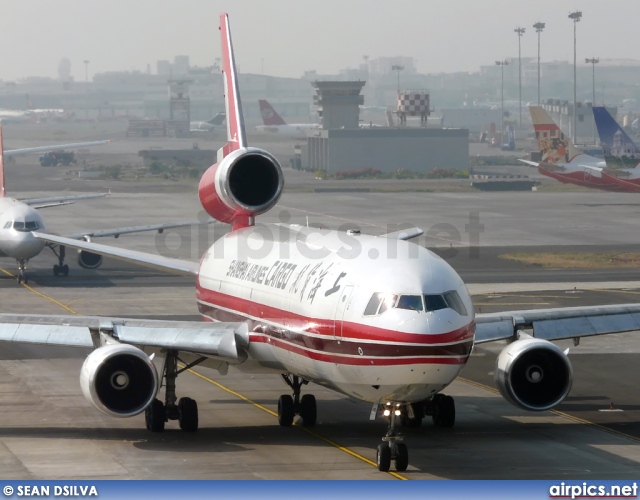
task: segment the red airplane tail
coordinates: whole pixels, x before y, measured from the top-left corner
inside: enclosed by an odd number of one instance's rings
[[[267,100],[259,100],[260,110],[264,125],[269,126],[286,125],[286,122],[284,120],[277,112]]]

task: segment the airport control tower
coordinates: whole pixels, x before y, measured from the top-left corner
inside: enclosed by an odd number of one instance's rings
[[[362,81],[316,81],[310,83],[316,90],[317,95],[313,98],[314,105],[318,107],[318,113],[321,118],[322,124],[321,128],[325,130],[334,129],[355,129],[359,128],[359,106],[364,103],[364,96],[360,95],[362,89],[366,82]]]

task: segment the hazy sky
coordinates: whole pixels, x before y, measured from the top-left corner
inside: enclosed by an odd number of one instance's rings
[[[85,79],[83,59],[89,60],[89,79],[96,72],[125,70],[156,71],[155,61],[183,54],[190,55],[191,65],[210,66],[220,54],[218,25],[220,12],[229,12],[239,71],[298,77],[306,70],[314,69],[321,73],[335,73],[342,68],[359,66],[365,54],[371,57],[403,55],[415,57],[419,72],[477,71],[480,65],[493,64],[495,60],[518,56],[518,40],[514,29],[519,26],[527,28],[522,40],[522,56],[537,57],[537,36],[532,26],[537,20],[547,23],[541,38],[541,61],[573,60],[573,23],[567,16],[571,11],[582,10],[583,17],[577,28],[578,63],[584,64],[584,57],[640,59],[637,45],[640,0],[322,0],[313,2],[301,0],[105,0],[3,0],[0,25],[3,49],[0,79],[9,80],[35,75],[57,77],[58,62],[64,57],[71,60],[71,71],[76,80]]]

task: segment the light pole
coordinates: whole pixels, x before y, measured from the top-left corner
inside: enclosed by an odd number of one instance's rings
[[[390,68],[394,71],[397,71],[397,88],[398,96],[400,93],[400,71],[404,70],[404,66],[402,65],[392,65],[392,68]]]
[[[577,142],[577,134],[576,111],[577,106],[576,87],[576,69],[577,65],[576,54],[576,27],[577,23],[581,20],[582,15],[582,11],[574,11],[567,16],[573,21],[574,25],[574,75],[573,98],[574,98],[573,105],[573,113],[572,138],[574,142]]]
[[[88,66],[90,61],[88,60],[84,60],[85,70],[85,119],[88,119],[88,102],[89,98],[88,79]]]
[[[518,36],[519,56],[518,61],[519,59],[519,126],[522,127],[522,104],[521,81],[521,37],[525,32],[525,28],[517,27],[514,31]]]
[[[500,61],[496,61],[495,64],[501,66],[501,122],[500,141],[501,145],[503,141],[504,125],[504,66],[509,64],[507,60],[502,60]]]
[[[540,106],[540,34],[545,27],[545,23],[538,22],[533,25],[534,29],[535,28],[538,35],[538,63],[537,67],[538,73],[537,71],[538,87],[538,97],[537,102]]]
[[[595,64],[599,63],[599,58],[585,58],[585,63],[592,63],[592,80],[593,84],[592,93],[592,107],[596,105],[595,96]],[[593,141],[594,145],[596,144],[595,125],[595,121],[594,119],[593,132]]]

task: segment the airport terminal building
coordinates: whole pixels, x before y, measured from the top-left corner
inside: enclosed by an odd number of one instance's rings
[[[310,132],[307,142],[308,169],[333,173],[340,171],[373,168],[386,172],[402,169],[424,172],[439,168],[467,169],[469,162],[469,150],[468,129],[439,129],[399,127],[377,127],[373,128],[317,130]]]

